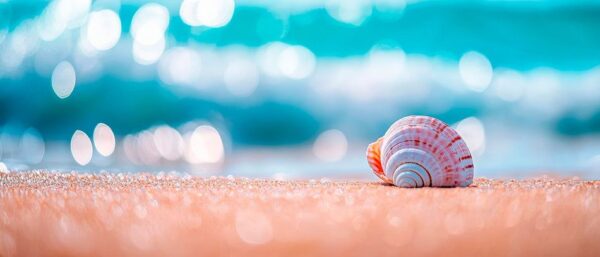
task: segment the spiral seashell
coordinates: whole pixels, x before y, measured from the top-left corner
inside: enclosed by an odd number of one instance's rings
[[[425,116],[407,116],[395,122],[382,137],[367,147],[367,160],[374,173],[385,182],[401,187],[413,188],[418,187],[464,187],[470,185],[473,180],[474,168],[471,154],[465,143],[456,131],[440,120]]]

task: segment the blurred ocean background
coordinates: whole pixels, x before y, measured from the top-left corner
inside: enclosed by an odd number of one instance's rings
[[[460,1],[310,0],[305,1],[225,0],[145,1],[133,0],[62,0],[48,1],[0,0],[0,172],[36,169],[121,172],[170,171],[200,175],[234,175],[283,179],[328,177],[351,178],[373,178],[364,156],[367,144],[381,136],[396,119],[415,113],[439,118],[459,130],[473,153],[477,177],[524,177],[547,173],[600,179],[600,1]]]

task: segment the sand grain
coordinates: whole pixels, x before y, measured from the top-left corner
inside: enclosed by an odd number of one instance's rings
[[[409,253],[414,256],[448,255],[453,256],[531,256],[600,256],[600,182],[546,177],[526,180],[497,180],[479,179],[469,188],[439,188],[403,189],[374,182],[317,180],[299,181],[282,181],[224,177],[202,178],[178,175],[70,174],[33,172],[0,174],[0,256],[192,256],[215,255],[240,256],[302,256],[311,255],[334,256],[396,256]]]

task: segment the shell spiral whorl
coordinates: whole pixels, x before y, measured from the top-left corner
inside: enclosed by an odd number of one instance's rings
[[[374,173],[386,183],[391,183],[397,186],[410,188],[419,187],[450,187],[459,186],[464,187],[470,185],[473,180],[474,168],[471,155],[465,143],[456,131],[443,122],[434,118],[425,116],[409,116],[396,121],[381,138],[368,146],[367,153],[367,159]]]

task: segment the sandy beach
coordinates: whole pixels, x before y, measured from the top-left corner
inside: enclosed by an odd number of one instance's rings
[[[397,256],[403,254],[418,256],[599,256],[600,249],[600,181],[546,177],[522,180],[494,180],[478,178],[469,188],[438,188],[404,189],[368,181],[343,181],[326,179],[291,181],[222,177],[203,178],[170,174],[92,174],[31,172],[0,173],[0,256],[291,256]]]

